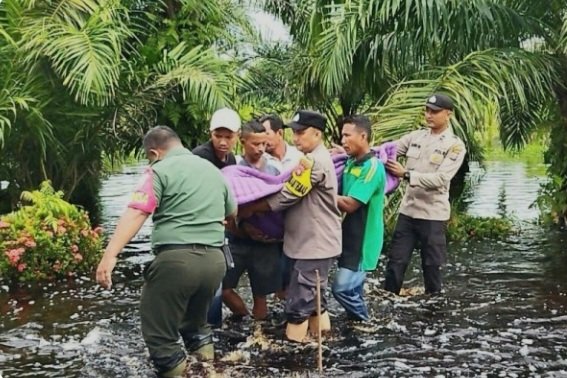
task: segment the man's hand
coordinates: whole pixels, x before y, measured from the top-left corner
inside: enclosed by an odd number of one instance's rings
[[[402,164],[401,164],[395,160],[388,160],[386,164],[386,168],[389,172],[395,176],[399,177],[403,177],[404,175],[407,171]]]
[[[112,256],[108,256],[104,255],[99,264],[97,269],[96,276],[97,283],[106,289],[110,289],[112,285],[112,277],[111,279],[112,272],[117,262],[117,258]]]

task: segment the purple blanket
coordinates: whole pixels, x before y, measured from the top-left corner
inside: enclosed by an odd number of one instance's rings
[[[277,176],[273,176],[248,167],[236,165],[227,167],[222,169],[223,175],[227,181],[236,199],[238,205],[244,205],[250,203],[279,192],[282,188],[285,182],[289,180],[292,170],[284,172]],[[269,239],[281,240],[283,237],[283,213],[268,213],[256,215],[248,219],[248,222],[262,232]],[[372,149],[378,159],[385,164],[388,159],[396,160],[396,148],[395,144],[390,142],[381,145]],[[339,184],[339,194],[342,181],[342,175],[348,156],[345,154],[332,156]],[[387,173],[386,193],[391,193],[399,186],[399,179]]]

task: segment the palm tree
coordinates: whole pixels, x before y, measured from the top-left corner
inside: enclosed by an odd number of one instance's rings
[[[0,5],[0,146],[2,157],[0,164],[0,180],[10,180],[11,202],[16,201],[19,191],[37,186],[44,179],[50,179],[70,197],[94,209],[101,172],[102,152],[112,154],[132,150],[148,127],[160,122],[176,127],[187,138],[191,137],[187,131],[200,132],[199,127],[190,129],[187,114],[191,115],[193,124],[200,125],[208,113],[233,101],[235,68],[231,63],[230,52],[236,43],[252,33],[244,12],[232,1],[205,2],[192,0],[153,2],[137,0],[88,0],[82,1],[60,0],[4,0]]]

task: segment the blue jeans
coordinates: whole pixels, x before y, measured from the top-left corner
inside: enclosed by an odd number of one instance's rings
[[[346,268],[339,268],[335,276],[332,288],[332,293],[335,298],[345,309],[348,316],[357,320],[362,320],[367,321],[369,318],[367,307],[363,297],[363,289],[366,276],[366,271],[353,271]]]
[[[222,325],[222,284],[217,290],[213,299],[210,305],[207,316],[207,321],[211,326],[213,328],[220,328]]]

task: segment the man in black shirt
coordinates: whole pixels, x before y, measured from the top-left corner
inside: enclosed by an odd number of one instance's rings
[[[241,120],[237,112],[231,109],[225,108],[221,108],[214,113],[211,119],[210,126],[211,139],[207,142],[193,149],[192,153],[200,157],[209,161],[219,169],[236,164],[236,160],[235,156],[232,152],[237,140],[241,124]],[[220,328],[222,325],[222,292],[220,286],[210,306],[208,314],[208,323],[215,328]]]
[[[237,141],[241,123],[238,113],[231,109],[223,108],[216,111],[211,118],[210,127],[211,139],[207,142],[193,149],[192,153],[213,163],[217,168],[221,169],[227,166],[236,164],[235,155],[231,152]]]

